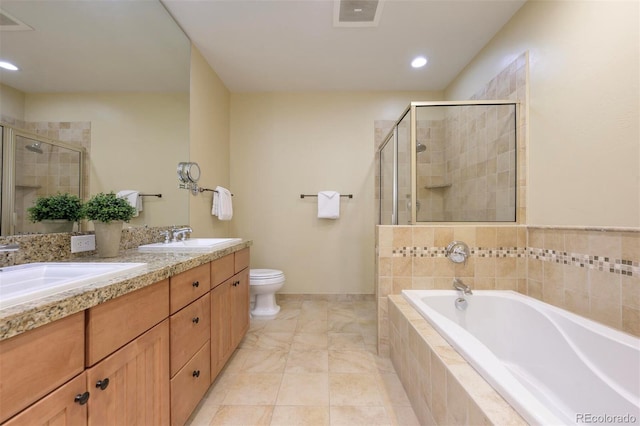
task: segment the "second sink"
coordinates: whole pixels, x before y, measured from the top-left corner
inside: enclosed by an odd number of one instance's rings
[[[144,252],[202,252],[215,250],[231,246],[242,241],[242,238],[191,238],[186,240],[166,243],[156,243],[138,246],[138,250]]]

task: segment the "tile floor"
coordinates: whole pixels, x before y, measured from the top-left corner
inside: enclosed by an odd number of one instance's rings
[[[404,390],[389,359],[376,355],[376,307],[374,301],[349,300],[322,300],[318,298],[288,297],[278,302],[282,309],[274,320],[252,320],[250,329],[238,348],[187,423],[191,426],[212,425],[277,425],[296,426],[415,425],[419,424]]]

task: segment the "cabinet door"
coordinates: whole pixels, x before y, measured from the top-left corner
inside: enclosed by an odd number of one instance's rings
[[[87,385],[91,395],[88,406],[88,422],[89,426],[102,425],[124,426],[129,425],[168,425],[170,401],[169,396],[169,322],[167,318],[156,326],[103,360],[87,371]]]
[[[83,371],[84,361],[84,313],[80,312],[0,342],[0,423],[12,416],[55,389]]]
[[[78,426],[86,425],[87,419],[87,405],[83,398],[86,391],[86,380],[85,373],[82,373],[47,396],[8,421],[2,426],[37,425]]]
[[[230,332],[231,316],[231,311],[230,307],[231,301],[231,291],[233,278],[231,278],[214,288],[211,292],[211,381],[213,381],[224,365],[231,351],[231,336]]]
[[[249,270],[245,269],[233,277],[233,286],[231,290],[232,295],[231,300],[232,311],[231,318],[231,342],[232,350],[236,348],[248,330],[250,321],[249,312],[250,299],[249,298]]]

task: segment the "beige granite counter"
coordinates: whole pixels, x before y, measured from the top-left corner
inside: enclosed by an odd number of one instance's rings
[[[134,272],[114,278],[99,280],[81,287],[56,294],[31,302],[21,304],[0,310],[0,340],[3,340],[113,299],[211,261],[248,247],[252,245],[252,241],[243,241],[233,246],[209,252],[187,253],[144,253],[134,249],[123,251],[119,257],[104,259],[93,256],[73,259],[74,262],[134,262],[147,263],[146,270]]]

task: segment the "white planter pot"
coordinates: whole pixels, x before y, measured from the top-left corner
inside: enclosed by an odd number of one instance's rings
[[[96,238],[96,248],[99,257],[116,257],[119,252],[122,231],[123,225],[123,221],[114,221],[107,223],[98,221],[94,221],[95,234]]]

